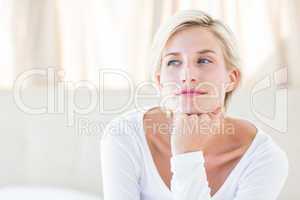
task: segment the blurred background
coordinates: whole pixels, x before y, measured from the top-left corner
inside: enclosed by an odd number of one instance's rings
[[[177,11],[188,9],[199,9],[224,22],[230,27],[236,36],[242,61],[242,85],[234,95],[227,114],[251,120],[260,128],[269,133],[288,155],[290,164],[289,177],[279,199],[296,200],[300,198],[300,192],[297,185],[300,178],[299,137],[300,63],[300,1],[295,0],[156,0],[0,0],[0,182],[0,199],[91,199],[101,199],[102,193],[100,151],[100,142],[103,128],[113,118],[130,109],[159,104],[159,95],[156,87],[151,84],[153,69],[147,61],[151,52],[151,42],[160,24]],[[142,95],[137,98],[131,98],[137,92]]]

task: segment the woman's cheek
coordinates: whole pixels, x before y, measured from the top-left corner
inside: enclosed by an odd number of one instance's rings
[[[162,89],[160,93],[160,103],[159,101],[160,106],[170,110],[176,111],[176,107],[177,108],[179,104],[178,100],[178,96],[175,95],[175,91],[178,91],[177,85],[175,82],[169,81],[167,84],[167,82],[164,84]]]

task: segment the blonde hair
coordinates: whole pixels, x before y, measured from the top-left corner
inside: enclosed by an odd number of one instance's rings
[[[151,66],[155,68],[154,71],[154,75],[161,70],[161,56],[167,42],[175,33],[188,28],[191,27],[197,26],[205,28],[213,34],[219,41],[222,48],[223,53],[227,69],[235,68],[239,69],[240,63],[236,42],[232,32],[225,24],[218,20],[214,19],[207,14],[202,11],[198,10],[186,10],[178,12],[174,15],[160,27],[154,38],[152,49]],[[232,92],[227,92],[225,98],[225,104],[227,105],[228,100],[230,97]]]

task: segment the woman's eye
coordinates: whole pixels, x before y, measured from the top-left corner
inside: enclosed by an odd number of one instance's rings
[[[206,59],[200,59],[199,58],[198,63],[203,64],[207,64],[212,63],[210,60]]]
[[[174,65],[176,66],[182,63],[178,60],[171,60],[167,62],[167,66]]]

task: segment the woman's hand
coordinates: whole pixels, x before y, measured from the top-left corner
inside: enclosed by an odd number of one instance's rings
[[[224,119],[222,110],[219,106],[215,111],[207,113],[191,114],[191,115],[184,113],[175,113],[173,119],[173,128],[171,136],[171,144],[172,154],[174,155],[188,152],[197,151],[206,151],[208,147],[213,145],[213,141],[215,134],[220,134],[221,130],[221,122],[222,124]]]

